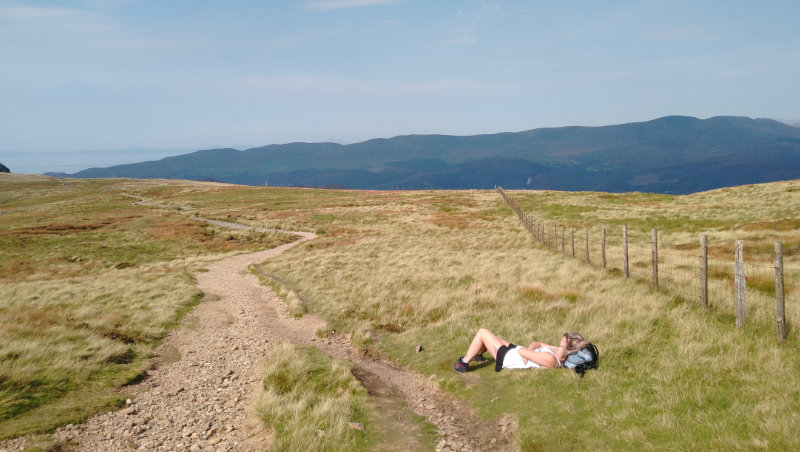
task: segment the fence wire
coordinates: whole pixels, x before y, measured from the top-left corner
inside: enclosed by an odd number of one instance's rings
[[[755,264],[745,263],[746,295],[747,316],[765,320],[770,320],[775,318],[775,291],[774,266],[768,266],[761,264]]]
[[[629,246],[628,252],[629,256],[629,273],[630,277],[651,281],[652,279],[652,254],[651,250],[637,247],[633,247]]]
[[[708,300],[709,306],[722,307],[722,311],[730,312],[735,309],[734,296],[735,264],[733,261],[726,261],[719,259],[708,258]]]
[[[794,269],[784,269],[784,282],[785,304],[785,313],[788,325],[800,325],[800,270]]]
[[[526,214],[520,205],[498,187],[499,192],[540,245],[551,250],[604,269],[614,275],[624,275],[625,267],[624,251],[621,230],[611,237],[606,230],[606,243],[604,248],[601,229],[572,228],[563,224],[539,222]],[[759,250],[753,250],[745,255],[749,261],[744,263],[746,286],[745,304],[747,318],[775,324],[776,318],[776,272],[775,255]],[[657,286],[689,301],[700,303],[701,298],[701,256],[697,253],[658,249]],[[707,275],[708,305],[724,312],[735,313],[734,288],[736,265],[731,252],[731,260],[707,257]],[[800,269],[783,268],[783,282],[785,306],[784,311],[787,328],[791,333],[793,325],[800,325]],[[654,283],[653,250],[651,242],[646,248],[628,243],[628,277]]]
[[[700,287],[699,283],[700,267],[700,257],[684,254],[670,253],[659,251],[658,256],[659,260],[658,265],[658,281],[659,287],[664,287],[669,289],[683,298],[692,301],[700,299]]]

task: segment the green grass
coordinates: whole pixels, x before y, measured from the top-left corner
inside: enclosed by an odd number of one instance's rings
[[[72,180],[11,176],[0,178],[0,299],[0,438],[47,431],[60,425],[76,422],[120,403],[119,388],[137,381],[150,366],[153,351],[179,319],[202,299],[190,273],[222,253],[269,248],[294,239],[286,235],[221,230],[166,209],[133,205],[126,192],[146,192],[159,182]],[[180,185],[184,190],[196,184],[187,183]]]
[[[338,451],[369,450],[376,440],[367,433],[373,430],[368,417],[368,406],[369,396],[352,374],[349,366],[345,361],[332,360],[316,348],[295,346],[285,343],[281,343],[272,349],[262,364],[263,393],[258,397],[257,412],[260,418],[275,434],[270,450]],[[364,431],[350,427],[352,422],[364,425]]]
[[[81,261],[76,276],[65,276],[73,262],[56,261],[80,246],[67,244],[73,234],[121,233],[114,242],[130,237],[158,243],[158,236],[144,234],[148,227],[125,228],[131,205],[110,200],[123,191],[175,206],[190,205],[204,216],[267,227],[318,231],[319,237],[266,262],[262,270],[290,282],[308,301],[303,307],[325,318],[330,329],[353,334],[360,348],[380,347],[388,356],[425,375],[434,375],[441,386],[466,398],[482,417],[493,418],[510,412],[520,421],[516,437],[521,449],[684,450],[799,449],[800,404],[796,326],[791,318],[789,341],[776,344],[773,319],[751,318],[745,328],[737,331],[729,305],[719,304],[704,312],[694,298],[651,289],[647,282],[636,282],[582,263],[582,249],[575,260],[546,250],[534,241],[496,192],[379,192],[262,188],[156,181],[128,181],[71,183],[69,196],[56,193],[62,186],[31,182],[0,194],[0,232],[16,237],[19,228],[42,228],[52,224],[97,224],[109,218],[117,225],[70,231],[64,237],[67,252],[51,253],[58,240],[37,246],[39,252],[16,257],[15,268],[33,259],[33,277],[25,270],[7,281],[8,287],[74,278],[101,278],[128,284],[122,276],[169,266],[179,279],[209,254],[227,251],[222,245],[233,241],[242,250],[267,246],[217,230],[207,244],[157,248],[154,255],[171,256],[169,261],[139,259],[134,267],[110,270],[120,261],[118,251],[94,251],[102,265]],[[630,238],[637,248],[649,250],[650,228],[657,227],[665,255],[690,255],[701,233],[709,235],[711,257],[731,261],[733,239],[744,239],[748,250],[769,250],[773,240],[783,240],[788,286],[797,287],[800,234],[792,221],[800,207],[800,181],[730,188],[685,196],[527,191],[510,193],[538,220],[573,227],[588,227],[593,238],[607,226],[610,245],[619,246],[618,225],[628,224]],[[461,376],[450,369],[479,327],[486,327],[515,342],[556,341],[564,331],[578,330],[601,349],[601,365],[582,379],[565,370],[494,372],[490,365]],[[41,322],[64,313],[49,304],[13,316],[58,330],[64,322]],[[176,213],[138,205],[134,210],[156,224],[168,224]],[[149,311],[134,302],[124,308],[123,320],[136,311],[145,316],[164,301],[155,296]],[[123,326],[117,329],[129,337],[159,337],[147,328]],[[68,221],[56,221],[43,212],[69,209]],[[94,300],[106,311],[100,289],[77,298]],[[714,278],[725,279],[727,266],[711,263]],[[631,263],[631,270],[643,274],[646,257]],[[757,292],[769,295],[768,283],[754,280]],[[82,215],[78,198],[100,217]],[[277,410],[270,419],[276,426],[289,410]],[[102,216],[104,204],[125,214]],[[369,331],[379,331],[382,340],[371,344]],[[796,312],[796,298],[788,298],[787,312]],[[285,435],[303,431],[286,423]],[[311,369],[333,368],[323,359]],[[0,335],[3,354],[11,341]],[[48,203],[41,206],[31,199],[37,195]],[[179,302],[166,312],[179,312]]]
[[[69,414],[57,414],[50,423],[37,410],[44,406],[61,403],[59,399],[72,398],[90,384],[111,399],[118,399],[113,393],[116,388],[134,381],[149,365],[152,351],[181,314],[199,301],[200,295],[190,277],[183,271],[175,270],[164,273],[163,269],[114,270],[103,278],[81,277],[58,280],[0,284],[0,321],[3,325],[0,367],[0,435],[5,436],[18,433],[14,426],[18,417],[27,419],[22,425],[31,425],[31,431],[42,431],[73,416],[79,419],[109,404],[101,400],[100,407],[91,406],[99,400],[95,397],[81,410],[75,410]]]
[[[773,325],[754,318],[743,331],[733,328],[733,317],[720,305],[705,313],[694,299],[687,301],[666,292],[653,292],[647,282],[628,281],[538,247],[495,193],[483,192],[470,196],[458,193],[417,192],[398,195],[391,205],[354,208],[348,223],[332,216],[325,228],[347,230],[343,235],[323,237],[264,264],[265,269],[295,283],[314,304],[308,308],[325,316],[340,331],[381,331],[383,352],[425,375],[436,375],[441,386],[468,398],[481,415],[490,418],[513,412],[519,419],[518,441],[523,450],[538,448],[551,450],[595,448],[633,450],[685,450],[699,446],[714,450],[763,448],[794,449],[799,445],[791,431],[799,425],[800,400],[794,370],[800,361],[791,351],[797,346],[796,334],[785,344],[775,344]],[[487,327],[514,341],[555,341],[564,330],[579,330],[600,347],[602,367],[581,380],[568,371],[495,372],[488,366],[462,377],[449,369],[479,327]],[[646,229],[637,234],[649,240],[649,225],[663,228],[662,243],[686,243],[685,232],[676,226],[684,221],[683,209],[706,213],[710,216],[697,215],[691,227],[725,240],[742,232],[728,210],[742,211],[739,202],[751,205],[759,193],[769,200],[774,192],[786,193],[782,183],[746,189],[741,197],[722,192],[690,197],[634,196],[654,205],[638,220]],[[576,204],[597,202],[598,194],[548,193],[549,203],[562,197]],[[758,214],[764,222],[786,215],[785,206],[798,203],[796,196]],[[586,225],[607,220],[602,209],[584,209]],[[760,240],[789,237],[793,231],[774,230]],[[528,193],[530,208],[535,210],[537,193]],[[629,213],[639,208],[618,202]],[[575,438],[571,444],[554,440],[566,437]],[[453,208],[441,209],[448,196]],[[417,343],[425,346],[422,354],[415,353]],[[385,216],[376,221],[376,208]]]

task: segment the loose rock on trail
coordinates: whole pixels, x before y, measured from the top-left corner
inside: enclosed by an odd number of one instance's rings
[[[298,235],[299,240],[269,250],[225,258],[207,266],[207,270],[195,274],[199,288],[206,294],[205,300],[183,319],[180,328],[171,332],[157,352],[159,364],[142,383],[130,388],[131,397],[122,409],[93,417],[84,423],[60,428],[53,435],[69,449],[71,443],[78,450],[126,451],[131,450],[243,451],[266,450],[271,442],[269,430],[256,419],[254,405],[260,390],[259,363],[274,345],[281,341],[317,347],[335,359],[351,359],[357,366],[354,372],[377,404],[378,412],[391,418],[385,441],[376,446],[381,450],[418,450],[424,446],[417,422],[410,420],[409,410],[423,417],[436,427],[441,438],[435,447],[437,451],[514,450],[515,420],[509,416],[498,421],[481,421],[464,401],[441,390],[434,381],[389,361],[365,357],[353,350],[347,335],[335,333],[325,338],[316,338],[315,333],[324,322],[310,314],[299,319],[289,318],[282,300],[267,286],[262,285],[249,268],[316,236],[311,232],[279,231]],[[0,444],[0,450],[15,450],[26,444],[23,438]],[[249,228],[238,224],[194,218],[225,227]]]

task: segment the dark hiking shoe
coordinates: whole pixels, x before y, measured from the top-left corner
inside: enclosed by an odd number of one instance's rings
[[[461,358],[459,358],[453,366],[453,368],[456,372],[463,373],[467,372],[468,370],[468,365],[463,363]]]
[[[472,358],[471,362],[482,363],[486,362],[486,361],[485,357],[481,354],[479,354]]]

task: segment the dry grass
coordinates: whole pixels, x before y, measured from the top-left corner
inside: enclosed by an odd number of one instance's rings
[[[325,316],[331,329],[352,333],[360,348],[371,348],[377,330],[383,352],[418,371],[435,377],[442,386],[468,398],[482,416],[495,417],[511,412],[519,418],[518,441],[522,449],[637,449],[678,450],[702,448],[721,450],[763,448],[792,451],[800,446],[794,432],[800,424],[800,392],[795,370],[799,364],[796,330],[786,344],[775,344],[773,328],[756,318],[743,330],[734,329],[732,311],[719,302],[709,313],[699,310],[695,296],[652,291],[648,285],[619,277],[620,262],[609,260],[609,272],[571,258],[545,250],[532,239],[494,191],[373,192],[263,188],[149,181],[94,182],[108,192],[125,191],[172,205],[188,205],[209,217],[269,227],[314,230],[320,237],[266,263],[263,270],[291,282],[309,301],[307,309]],[[712,250],[712,268],[724,282],[734,239],[745,239],[746,250],[769,250],[774,239],[783,240],[788,268],[797,268],[799,233],[792,226],[800,204],[800,181],[733,188],[679,197],[665,195],[537,192],[511,193],[535,218],[580,229],[588,227],[595,237],[602,226],[617,232],[627,223],[632,244],[633,276],[647,278],[650,229],[657,226],[665,260],[674,258],[676,271],[692,271],[692,244],[708,233]],[[601,367],[581,379],[565,371],[492,372],[487,366],[463,378],[450,369],[478,327],[487,327],[514,341],[556,340],[564,330],[579,330],[600,347]],[[0,233],[18,226],[23,210],[37,208],[20,197],[0,202]],[[25,227],[41,230],[49,224],[94,224],[98,221],[48,221],[26,221]],[[72,198],[49,193],[44,197],[67,208]],[[620,245],[619,233],[609,234],[610,247]],[[798,299],[789,297],[786,310],[797,309]],[[79,234],[103,231],[103,227],[69,232]],[[144,262],[134,267],[116,272],[144,271]],[[754,284],[756,292],[769,292],[767,288]],[[414,351],[417,344],[425,345],[422,354]],[[595,266],[599,254],[589,250]]]
[[[41,414],[52,412],[52,405],[62,403],[61,398],[72,398],[89,386],[111,399],[115,388],[136,381],[149,365],[152,349],[174,323],[179,313],[198,301],[200,295],[188,275],[181,269],[150,268],[119,270],[101,277],[81,277],[49,281],[10,283],[0,285],[0,322],[2,326],[2,356],[0,370],[3,427],[0,431],[4,437],[17,431],[42,431],[53,419]],[[108,401],[94,397],[87,406],[73,407],[72,416],[83,416],[105,406]],[[66,415],[55,412],[54,417],[60,421]]]
[[[126,195],[129,191],[146,193],[160,187],[159,182],[142,182],[93,180],[85,181],[6,175],[0,178],[0,295],[0,437],[44,431],[58,425],[76,421],[119,402],[118,387],[137,381],[150,365],[151,352],[177,320],[201,298],[189,273],[226,252],[268,248],[292,239],[284,235],[228,231],[191,220],[173,210],[134,205]],[[168,189],[202,189],[206,185],[187,183],[163,183]]]
[[[524,230],[496,193],[413,192],[394,194],[392,202],[381,205],[360,204],[355,208],[311,207],[312,215],[327,221],[320,229],[348,231],[335,237],[326,236],[265,264],[266,270],[294,282],[314,304],[310,309],[324,314],[337,330],[353,331],[356,338],[365,338],[369,329],[382,332],[382,348],[396,359],[426,374],[436,374],[440,384],[470,398],[483,415],[492,417],[511,412],[520,418],[519,442],[524,449],[538,447],[550,450],[595,447],[599,444],[608,449],[686,449],[701,446],[713,449],[749,448],[765,444],[774,449],[798,447],[794,435],[785,434],[798,426],[798,392],[793,369],[800,361],[789,352],[798,340],[794,335],[788,344],[775,344],[772,327],[754,321],[743,331],[734,330],[731,313],[720,306],[709,314],[698,309],[696,299],[652,291],[647,283],[635,283],[583,263],[542,249]],[[772,199],[798,183],[781,183],[742,188],[741,196],[726,191],[682,197],[636,194],[622,195],[551,193],[514,193],[515,197],[527,198],[526,208],[548,205],[554,222],[571,221],[598,231],[602,222],[612,219],[601,203],[610,201],[617,215],[642,229],[638,233],[629,225],[631,239],[645,239],[642,274],[649,255],[649,228],[658,226],[665,247],[688,242],[688,236],[705,233],[719,241],[741,236],[740,226],[759,196]],[[450,370],[453,360],[463,352],[473,332],[483,325],[514,341],[555,340],[564,330],[579,330],[599,346],[602,354],[601,369],[580,380],[566,372],[491,372],[482,369],[465,381]],[[795,194],[770,210],[759,208],[760,221],[780,221],[799,200]],[[780,228],[771,235],[760,229],[759,240],[792,239],[795,232]],[[570,444],[554,442],[553,438],[574,437]],[[414,346],[421,343],[426,350],[417,355]],[[454,219],[441,221],[444,209]],[[734,218],[727,209],[732,209],[744,218]],[[566,218],[554,216],[563,209]],[[743,199],[746,209],[735,204]],[[714,213],[706,217],[695,212]]]
[[[370,440],[366,431],[351,428],[351,423],[358,423],[363,426],[366,421],[365,413],[368,397],[358,381],[352,374],[349,365],[343,361],[336,360],[332,361],[319,350],[308,347],[298,347],[285,343],[281,343],[272,349],[262,365],[263,390],[257,402],[257,412],[262,421],[274,432],[274,441],[269,450],[340,451],[366,450]]]
[[[783,245],[785,291],[788,302],[787,317],[795,323],[800,322],[798,290],[800,286],[800,232],[795,212],[800,208],[799,181],[787,181],[777,183],[729,188],[686,196],[651,195],[638,193],[614,194],[538,192],[514,192],[514,197],[533,217],[550,225],[576,228],[575,252],[578,259],[585,259],[585,229],[590,235],[590,260],[593,265],[599,266],[601,253],[601,228],[606,228],[607,246],[607,268],[614,273],[623,273],[621,224],[628,225],[630,265],[633,276],[645,280],[651,280],[650,228],[659,229],[659,285],[689,300],[697,300],[699,296],[700,235],[708,235],[709,242],[710,303],[726,310],[733,304],[733,247],[736,240],[743,239],[748,283],[748,315],[762,321],[774,320],[775,287],[773,266],[775,241],[780,240]],[[565,247],[570,254],[570,243]]]

